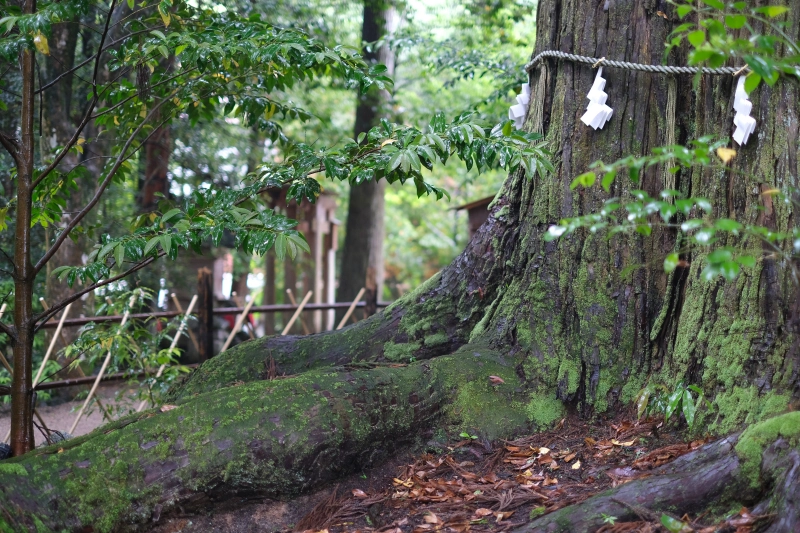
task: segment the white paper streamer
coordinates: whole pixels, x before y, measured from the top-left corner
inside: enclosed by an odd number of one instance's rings
[[[613,112],[612,108],[606,105],[607,95],[604,91],[606,81],[602,76],[602,67],[600,67],[593,84],[587,96],[590,101],[587,107],[587,110],[581,118],[582,122],[596,130],[603,128],[605,124],[609,121]]]
[[[513,120],[517,129],[522,129],[527,111],[530,100],[530,95],[531,93],[529,83],[522,84],[521,93],[516,97],[517,105],[511,106],[509,110],[509,119]]]
[[[737,85],[734,102],[734,108],[736,111],[733,122],[736,127],[732,138],[740,145],[746,144],[749,137],[754,131],[756,124],[756,120],[749,116],[752,110],[752,105],[744,88],[746,76],[740,76]]]

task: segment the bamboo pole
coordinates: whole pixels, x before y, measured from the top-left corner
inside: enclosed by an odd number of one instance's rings
[[[86,408],[94,395],[102,377],[110,361],[112,353],[111,349],[109,349],[106,357],[94,383],[86,399],[74,421],[69,431],[70,434],[74,433],[76,427]],[[126,324],[130,313],[130,308],[132,308],[136,299],[136,295],[132,295],[129,304],[129,309],[125,311],[120,325],[120,329]]]
[[[336,329],[338,330],[343,328],[354,311],[357,305],[364,293],[366,289],[362,287],[351,304],[346,313],[338,325]]]
[[[56,343],[62,331],[64,321],[66,318],[71,308],[72,302],[65,307],[65,308],[59,321],[58,325],[49,345],[38,371],[32,383],[32,387],[35,388],[39,381],[46,365],[52,353]],[[45,305],[43,299],[39,300]]]
[[[190,339],[198,353],[200,352],[200,348],[196,337],[193,331],[188,327],[187,331],[189,335]],[[175,305],[177,310],[182,314],[184,314],[184,311],[174,291],[171,295],[172,300]],[[191,301],[196,303],[198,296],[196,294]],[[185,313],[188,315],[189,313]]]
[[[198,295],[194,295],[190,302],[188,307],[173,338],[172,342],[170,346],[170,351],[175,349],[189,318],[198,299]],[[160,366],[155,377],[158,378],[162,375],[166,367],[166,363]],[[147,404],[147,400],[143,400],[137,408],[137,412],[141,412]]]
[[[64,323],[64,317],[63,315],[57,326],[57,330],[53,337],[54,341],[57,335],[60,337],[65,347],[70,344],[64,336],[62,328]],[[111,412],[103,404],[98,396],[95,400],[101,410],[103,416],[107,421],[111,422]],[[34,389],[36,386],[47,358],[47,354],[36,378],[33,383]],[[49,306],[43,297],[40,297],[39,300],[45,311],[49,310]],[[85,377],[85,374],[79,364],[74,367],[81,377]],[[72,304],[69,304],[64,314],[65,316]]]
[[[220,352],[221,353],[225,351],[229,347],[233,340],[235,336],[241,328],[249,312],[255,301],[254,296],[248,303],[239,317],[238,317],[234,327],[230,333]]]
[[[310,330],[307,325],[303,316],[300,317],[300,322],[305,335],[310,334]],[[291,289],[286,289],[287,294],[290,301],[292,305],[296,307],[297,303]]]
[[[286,335],[290,330],[296,320],[301,313],[306,304],[311,297],[314,291],[308,291],[293,315],[280,335]]]

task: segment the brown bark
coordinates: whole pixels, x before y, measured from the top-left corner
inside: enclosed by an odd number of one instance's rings
[[[380,299],[384,276],[383,253],[383,243],[385,230],[384,215],[385,208],[384,197],[386,183],[382,180],[378,182],[370,181],[350,189],[347,217],[337,297],[337,301],[352,301],[363,286],[367,288],[364,297],[367,303],[368,314],[374,314],[377,308],[375,304]],[[392,33],[397,24],[398,15],[390,0],[364,0],[362,32],[362,42],[372,43]],[[354,134],[355,138],[379,124],[380,119],[390,117],[391,94],[387,91],[377,89],[358,97]],[[372,51],[365,49],[363,53],[366,61],[386,64],[390,77],[394,72],[394,52],[386,45]],[[335,321],[340,321],[344,313],[339,312]]]
[[[17,188],[16,229],[14,251],[15,299],[14,320],[16,337],[14,341],[14,371],[11,388],[12,399],[10,444],[14,455],[21,455],[31,450],[34,445],[32,419],[33,415],[32,394],[32,366],[34,325],[33,290],[35,274],[31,258],[31,244],[32,191],[35,146],[34,141],[34,90],[36,73],[34,51],[26,49],[21,52],[20,61],[22,81],[21,116],[20,122],[21,137],[17,156]],[[36,0],[27,0],[22,8],[25,14],[36,13]]]
[[[156,209],[160,198],[157,194],[168,196],[169,192],[168,168],[172,145],[170,126],[160,126],[145,143],[145,173],[144,180],[141,186],[141,211],[148,212]]]

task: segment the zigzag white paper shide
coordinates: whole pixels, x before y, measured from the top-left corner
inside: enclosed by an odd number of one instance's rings
[[[733,135],[733,139],[740,145],[746,144],[749,137],[754,131],[756,124],[755,119],[749,116],[752,110],[752,105],[745,90],[745,76],[741,76],[738,81],[734,101],[734,108],[736,111],[733,121],[736,128]]]
[[[509,119],[513,120],[516,128],[518,129],[522,129],[530,100],[530,87],[528,83],[522,85],[520,94],[516,97],[517,105],[511,106],[509,110]]]
[[[582,122],[596,130],[603,128],[605,124],[609,121],[613,112],[612,108],[606,105],[607,95],[604,91],[606,81],[602,76],[602,67],[600,67],[593,84],[587,96],[590,101],[587,107],[587,110],[581,118]]]

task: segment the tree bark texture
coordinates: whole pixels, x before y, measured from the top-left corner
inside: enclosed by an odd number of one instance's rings
[[[229,497],[253,494],[287,498],[369,463],[435,423],[495,437],[550,424],[572,407],[590,415],[630,402],[647,381],[671,385],[681,379],[701,385],[718,408],[701,412],[699,426],[718,434],[786,410],[798,386],[796,324],[790,310],[798,295],[786,272],[766,256],[735,283],[702,282],[703,254],[686,254],[687,267],[665,276],[660,266],[665,254],[676,248],[675,235],[665,231],[645,238],[585,234],[546,244],[541,236],[557,220],[598,209],[607,196],[596,189],[570,191],[568,184],[594,161],[644,153],[664,143],[667,80],[661,75],[610,69],[604,72],[614,117],[602,131],[590,130],[579,122],[595,72],[586,66],[550,61],[533,71],[532,84],[545,83],[545,98],[528,115],[542,117],[541,126],[556,155],[557,173],[539,176],[510,175],[491,208],[491,215],[458,259],[416,290],[374,317],[342,330],[303,337],[272,337],[242,344],[207,362],[171,393],[171,408],[134,415],[56,448],[47,448],[0,464],[0,522],[19,529],[42,521],[46,527],[76,529],[90,524],[100,531],[141,526],[177,510],[205,509]],[[775,515],[771,532],[797,530],[796,483],[800,414],[791,413],[750,426],[741,436],[724,439],[662,468],[655,476],[620,487],[610,500],[606,494],[531,524],[530,531],[582,531],[597,526],[598,512],[628,517],[629,505],[660,509],[671,504],[682,512],[717,504],[744,503]],[[797,223],[787,206],[770,204],[758,191],[791,183],[798,174],[798,83],[784,79],[751,95],[758,133],[732,162],[740,174],[695,170],[678,173],[677,185],[685,194],[710,198],[719,216],[764,223],[783,230]],[[679,23],[670,4],[638,1],[592,4],[544,0],[539,4],[537,52],[549,49],[643,63],[660,63],[667,34]],[[705,134],[731,135],[733,78],[704,76],[695,92],[690,79],[678,79],[677,141],[682,142]],[[641,186],[653,194],[663,188],[659,169],[645,173]],[[788,34],[797,39],[800,0],[793,0]],[[610,194],[629,195],[629,184],[620,178]],[[669,63],[686,63],[678,52]]]
[[[35,275],[31,257],[31,239],[32,201],[34,173],[34,119],[35,59],[33,50],[23,50],[20,54],[22,85],[20,132],[21,141],[16,155],[17,171],[17,182],[16,231],[14,247],[14,320],[16,337],[14,341],[14,372],[11,386],[12,400],[10,444],[14,455],[24,454],[34,447],[34,439],[32,422],[33,412],[32,365],[34,326],[33,291]],[[24,14],[36,13],[36,0],[27,0],[23,6]]]
[[[385,230],[384,215],[385,208],[384,197],[386,182],[382,180],[377,182],[372,181],[350,188],[345,238],[343,248],[338,291],[338,301],[352,301],[363,286],[367,289],[364,296],[370,314],[374,314],[382,288],[384,275],[383,256],[383,243]],[[393,33],[398,23],[398,14],[390,0],[364,0],[362,42],[372,43]],[[354,138],[379,124],[380,119],[390,116],[391,95],[388,91],[375,89],[357,98]],[[381,63],[388,67],[388,75],[394,75],[394,52],[384,44],[375,50],[365,49],[363,53],[366,61]],[[338,323],[344,313],[339,312],[336,319]]]

